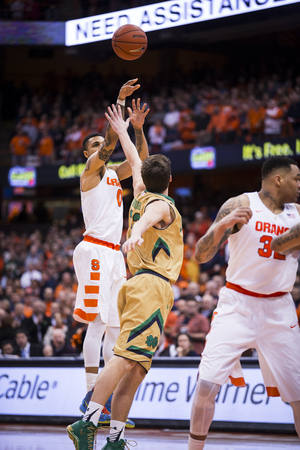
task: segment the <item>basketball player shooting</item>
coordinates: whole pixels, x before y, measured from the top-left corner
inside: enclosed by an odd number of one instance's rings
[[[87,160],[85,168],[81,176],[81,199],[82,209],[85,226],[84,238],[74,250],[73,260],[78,283],[76,302],[73,317],[78,321],[88,324],[83,346],[87,393],[79,409],[84,414],[90,399],[98,374],[102,339],[105,333],[103,348],[103,357],[106,364],[113,355],[113,348],[120,332],[120,326],[117,305],[117,298],[119,290],[126,279],[126,269],[124,259],[120,249],[120,243],[123,227],[123,209],[121,180],[130,177],[132,172],[131,167],[127,160],[119,164],[107,166],[108,161],[115,148],[118,136],[109,124],[104,138],[98,133],[89,134],[83,141],[83,152]],[[143,161],[148,155],[148,147],[143,131],[144,120],[149,111],[144,104],[141,109],[139,100],[132,100],[132,107],[129,111],[135,134],[136,146],[140,157]],[[121,88],[118,96],[117,103],[125,115],[125,99],[140,87],[136,78],[125,83]],[[110,424],[110,399],[99,420],[99,425]],[[133,428],[135,424],[128,419],[125,426]]]

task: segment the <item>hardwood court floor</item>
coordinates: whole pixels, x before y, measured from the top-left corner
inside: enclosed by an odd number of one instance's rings
[[[66,433],[64,426],[20,425],[15,425],[0,424],[0,450],[74,450],[74,446]],[[300,450],[300,440],[295,435],[275,435],[236,433],[229,433],[211,432],[207,441],[205,450],[287,450],[296,449]],[[129,447],[129,449],[144,450],[187,450],[188,431],[183,430],[135,429],[133,430],[126,430],[126,439],[138,442],[136,447]],[[99,431],[97,439],[97,450],[101,450],[105,443],[105,437],[104,433]]]

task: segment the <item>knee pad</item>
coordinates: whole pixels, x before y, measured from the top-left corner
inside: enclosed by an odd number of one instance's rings
[[[215,407],[215,399],[220,389],[220,385],[203,380],[199,379],[196,389],[195,395],[193,400],[191,420],[190,429],[191,433],[200,436],[206,436],[207,434],[213,418]]]

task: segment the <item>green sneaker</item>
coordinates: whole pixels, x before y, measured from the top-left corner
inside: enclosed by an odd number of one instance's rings
[[[93,450],[94,444],[95,435],[98,429],[92,422],[87,422],[80,420],[68,426],[66,430],[70,438],[73,442],[75,446],[76,450]]]
[[[114,442],[109,441],[109,438],[106,438],[107,442],[103,448],[101,449],[104,450],[120,450],[129,449],[128,444],[131,445],[129,441],[121,439],[121,440]],[[138,444],[134,441],[131,441],[131,442],[135,442],[135,446]]]

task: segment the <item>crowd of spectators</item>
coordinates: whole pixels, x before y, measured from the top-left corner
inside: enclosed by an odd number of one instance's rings
[[[59,7],[63,4],[63,0],[44,0],[40,1],[36,0],[2,0],[0,3],[0,19],[18,21],[31,21],[48,20],[52,21],[56,20],[60,20]]]
[[[113,11],[131,8],[141,6],[146,4],[155,3],[155,0],[148,1],[146,0],[80,0],[71,2],[67,0],[2,0],[0,3],[0,19],[19,21],[61,21],[107,13]]]
[[[82,239],[83,227],[82,223],[67,228],[54,223],[43,233],[34,225],[31,232],[13,232],[13,225],[10,232],[0,231],[0,356],[15,358],[37,356],[45,357],[72,356],[82,357],[82,346],[87,326],[75,321],[72,316],[76,297],[77,283],[72,260],[73,250]],[[214,218],[197,210],[192,220],[184,219],[185,260],[178,280],[173,287],[174,291],[174,306],[167,319],[155,356],[173,356],[178,357],[191,356],[200,357],[214,312],[218,302],[219,292],[225,284],[225,272],[227,264],[226,242],[219,251],[217,260],[209,265],[196,263],[193,256],[197,240],[206,232]],[[292,293],[297,311],[300,317],[300,278],[298,278]]]
[[[241,143],[254,143],[281,137],[300,136],[300,76],[287,69],[284,73],[278,72],[246,77],[240,74],[236,79],[219,78],[216,73],[213,79],[201,77],[200,71],[194,70],[188,76],[178,70],[172,80],[165,79],[163,75],[156,79],[139,80],[142,86],[137,95],[151,108],[145,126],[150,153],[167,152],[178,149],[189,149],[197,145],[202,146]],[[115,99],[116,92],[126,79],[126,74],[120,77],[110,74],[104,77],[94,68],[82,78],[69,71],[62,80],[56,79],[54,74],[48,74],[45,79],[44,87],[37,90],[30,89],[24,85],[20,92],[20,97],[15,118],[15,130],[8,143],[12,156],[12,164],[25,165],[29,156],[36,156],[36,164],[71,163],[79,163],[84,161],[80,143],[89,132],[105,133],[107,122],[104,114],[108,107]],[[123,151],[117,148],[117,154]]]

